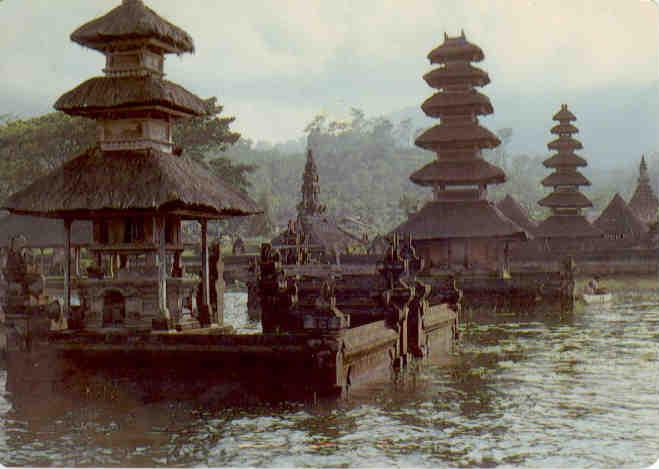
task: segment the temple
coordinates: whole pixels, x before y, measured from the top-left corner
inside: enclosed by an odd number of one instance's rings
[[[459,37],[444,37],[444,42],[428,54],[429,62],[440,66],[423,76],[426,82],[438,91],[423,103],[422,109],[428,117],[439,118],[442,122],[420,134],[415,143],[419,147],[436,153],[437,159],[412,174],[410,178],[415,184],[432,188],[434,198],[397,228],[394,232],[412,235],[418,254],[425,260],[427,267],[440,271],[503,271],[506,267],[507,245],[510,241],[527,239],[527,233],[515,223],[504,216],[487,198],[487,185],[505,183],[506,177],[502,170],[484,160],[480,151],[497,147],[501,140],[478,123],[478,116],[494,112],[489,98],[474,89],[489,84],[488,73],[470,64],[485,59],[481,48],[467,41],[463,32]]]
[[[63,219],[65,236],[64,309],[69,328],[96,331],[111,328],[130,330],[166,330],[217,326],[222,324],[222,312],[210,306],[209,262],[207,232],[207,220],[252,214],[259,211],[251,200],[209,173],[175,146],[172,137],[172,124],[176,119],[204,115],[209,111],[206,102],[180,86],[164,79],[165,55],[194,52],[193,41],[187,33],[163,19],[139,0],[123,0],[122,4],[105,15],[82,26],[71,35],[72,41],[106,55],[104,75],[86,81],[57,100],[55,108],[73,116],[84,116],[97,122],[96,145],[9,198],[5,205],[11,213]],[[71,225],[76,220],[90,220],[93,226],[93,241],[89,247],[95,264],[76,283],[80,300],[80,307],[71,308]],[[201,224],[202,280],[184,275],[181,264],[182,243],[181,226],[182,220],[196,220]],[[116,267],[108,272],[106,259]]]
[[[530,234],[534,234],[537,228],[537,223],[529,218],[528,213],[518,202],[515,198],[508,194],[504,198],[497,202],[496,206],[506,217],[514,222]]]
[[[659,201],[650,184],[650,179],[648,175],[646,162],[644,156],[642,156],[639,169],[639,175],[637,187],[628,205],[631,210],[641,221],[647,225],[656,224],[659,208]]]
[[[576,120],[575,115],[569,110],[567,105],[563,104],[560,109],[552,118],[559,123],[551,128],[550,132],[558,137],[547,145],[549,149],[557,152],[543,162],[543,166],[556,170],[542,181],[542,185],[546,187],[553,187],[553,192],[538,202],[540,206],[551,209],[551,215],[538,225],[536,237],[543,239],[550,250],[580,251],[589,249],[588,239],[601,238],[603,234],[591,225],[580,211],[584,208],[592,207],[592,202],[579,190],[579,186],[589,186],[591,182],[576,169],[587,166],[586,160],[573,152],[584,147],[580,142],[571,135],[579,131],[571,122]]]
[[[308,148],[301,189],[301,199],[297,206],[298,217],[295,221],[290,220],[288,228],[272,240],[272,246],[282,252],[284,262],[293,263],[300,261],[299,257],[303,251],[307,253],[316,261],[325,262],[334,262],[339,255],[349,252],[352,247],[364,245],[364,241],[343,228],[331,217],[326,214],[326,208],[320,201],[320,188],[318,171],[311,148]]]

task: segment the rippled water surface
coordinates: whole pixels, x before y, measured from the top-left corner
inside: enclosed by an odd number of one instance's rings
[[[466,324],[460,349],[449,364],[425,364],[393,379],[356,390],[348,401],[307,405],[290,403],[276,406],[208,408],[196,402],[48,403],[32,409],[13,409],[11,396],[0,394],[0,463],[7,465],[109,465],[314,466],[484,466],[503,465],[579,467],[645,467],[659,458],[659,295],[620,294],[613,305],[582,308],[567,320],[525,321],[515,317]],[[229,293],[227,300],[227,318],[240,332],[258,331],[258,324],[250,323],[244,316],[245,296]],[[0,370],[0,386],[4,389],[5,372]]]

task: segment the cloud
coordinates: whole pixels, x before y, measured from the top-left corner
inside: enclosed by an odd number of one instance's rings
[[[237,128],[255,138],[278,140],[296,136],[311,116],[322,109],[338,110],[357,105],[370,113],[383,113],[403,107],[417,106],[432,92],[420,78],[429,68],[425,55],[441,41],[445,31],[454,36],[463,28],[469,38],[483,47],[487,59],[481,66],[489,72],[493,83],[485,89],[496,105],[496,95],[513,90],[522,94],[553,93],[566,96],[591,88],[601,88],[608,85],[647,83],[656,80],[659,63],[657,46],[659,35],[656,3],[639,0],[557,0],[535,1],[509,0],[443,0],[371,1],[325,0],[215,1],[146,0],[147,4],[194,36],[197,47],[197,55],[169,58],[166,65],[170,78],[202,96],[216,95],[237,118]],[[80,0],[57,1],[47,0],[10,0],[0,3],[0,12],[7,26],[0,34],[0,45],[3,56],[0,71],[5,86],[15,95],[10,99],[0,91],[0,106],[13,106],[5,112],[22,113],[48,108],[58,96],[88,77],[99,74],[103,63],[101,55],[70,43],[68,36],[80,24],[107,11],[115,2]]]

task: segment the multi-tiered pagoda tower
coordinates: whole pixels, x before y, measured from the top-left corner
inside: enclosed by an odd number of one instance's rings
[[[547,145],[549,149],[557,152],[542,163],[546,167],[556,171],[543,179],[542,185],[546,187],[553,187],[553,192],[538,202],[541,206],[550,208],[552,212],[550,216],[539,225],[537,231],[537,237],[550,240],[549,247],[581,250],[587,247],[583,240],[590,238],[602,238],[602,233],[591,225],[586,219],[581,210],[592,206],[592,202],[579,190],[580,186],[589,186],[591,182],[576,169],[587,166],[586,160],[574,152],[583,147],[580,141],[571,136],[579,131],[571,122],[576,120],[575,115],[569,110],[567,105],[563,104],[560,109],[552,118],[559,123],[551,128],[550,132],[558,137]]]
[[[629,202],[628,206],[641,221],[647,225],[651,225],[656,223],[659,209],[659,201],[650,184],[650,179],[648,175],[646,162],[644,156],[642,156],[639,169],[638,185],[632,197]]]
[[[485,59],[481,48],[467,41],[463,32],[460,36],[451,38],[445,34],[444,42],[428,54],[429,62],[440,66],[424,76],[425,82],[439,91],[424,102],[421,109],[430,117],[441,119],[441,123],[427,130],[416,139],[416,146],[437,153],[437,159],[411,175],[412,182],[433,189],[434,198],[394,231],[401,233],[410,233],[415,241],[417,251],[432,267],[443,269],[498,270],[505,264],[506,242],[516,239],[527,239],[524,230],[508,219],[487,199],[487,185],[505,183],[506,177],[502,170],[484,160],[480,151],[498,146],[501,140],[478,123],[478,116],[492,113],[493,109],[488,97],[474,89],[486,85],[490,82],[488,73],[470,64]]]
[[[123,0],[122,4],[105,15],[82,26],[71,35],[72,41],[102,53],[107,58],[103,76],[92,78],[62,96],[54,107],[70,115],[89,117],[97,122],[97,145],[9,198],[5,208],[15,213],[63,219],[66,233],[65,308],[71,324],[91,330],[115,327],[141,330],[207,326],[222,322],[221,311],[212,311],[210,305],[207,220],[257,213],[258,209],[250,199],[213,176],[175,147],[172,138],[172,124],[176,119],[204,115],[208,112],[206,102],[180,86],[164,79],[164,55],[194,52],[193,40],[186,32],[160,17],[140,0]],[[82,311],[70,316],[70,230],[73,220],[91,220],[93,224],[93,244],[89,247],[95,255],[96,265],[89,270],[89,276],[77,281]],[[202,228],[202,281],[183,277],[180,264],[182,220],[198,220]],[[200,304],[194,305],[194,289],[202,291]],[[116,268],[107,270],[108,260]]]

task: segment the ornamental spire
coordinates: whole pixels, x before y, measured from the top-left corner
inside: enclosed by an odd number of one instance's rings
[[[297,208],[299,216],[310,216],[319,215],[325,212],[326,207],[320,203],[319,195],[320,193],[319,178],[317,169],[311,148],[307,149],[307,158],[303,178],[302,188],[301,189],[302,199]]]

